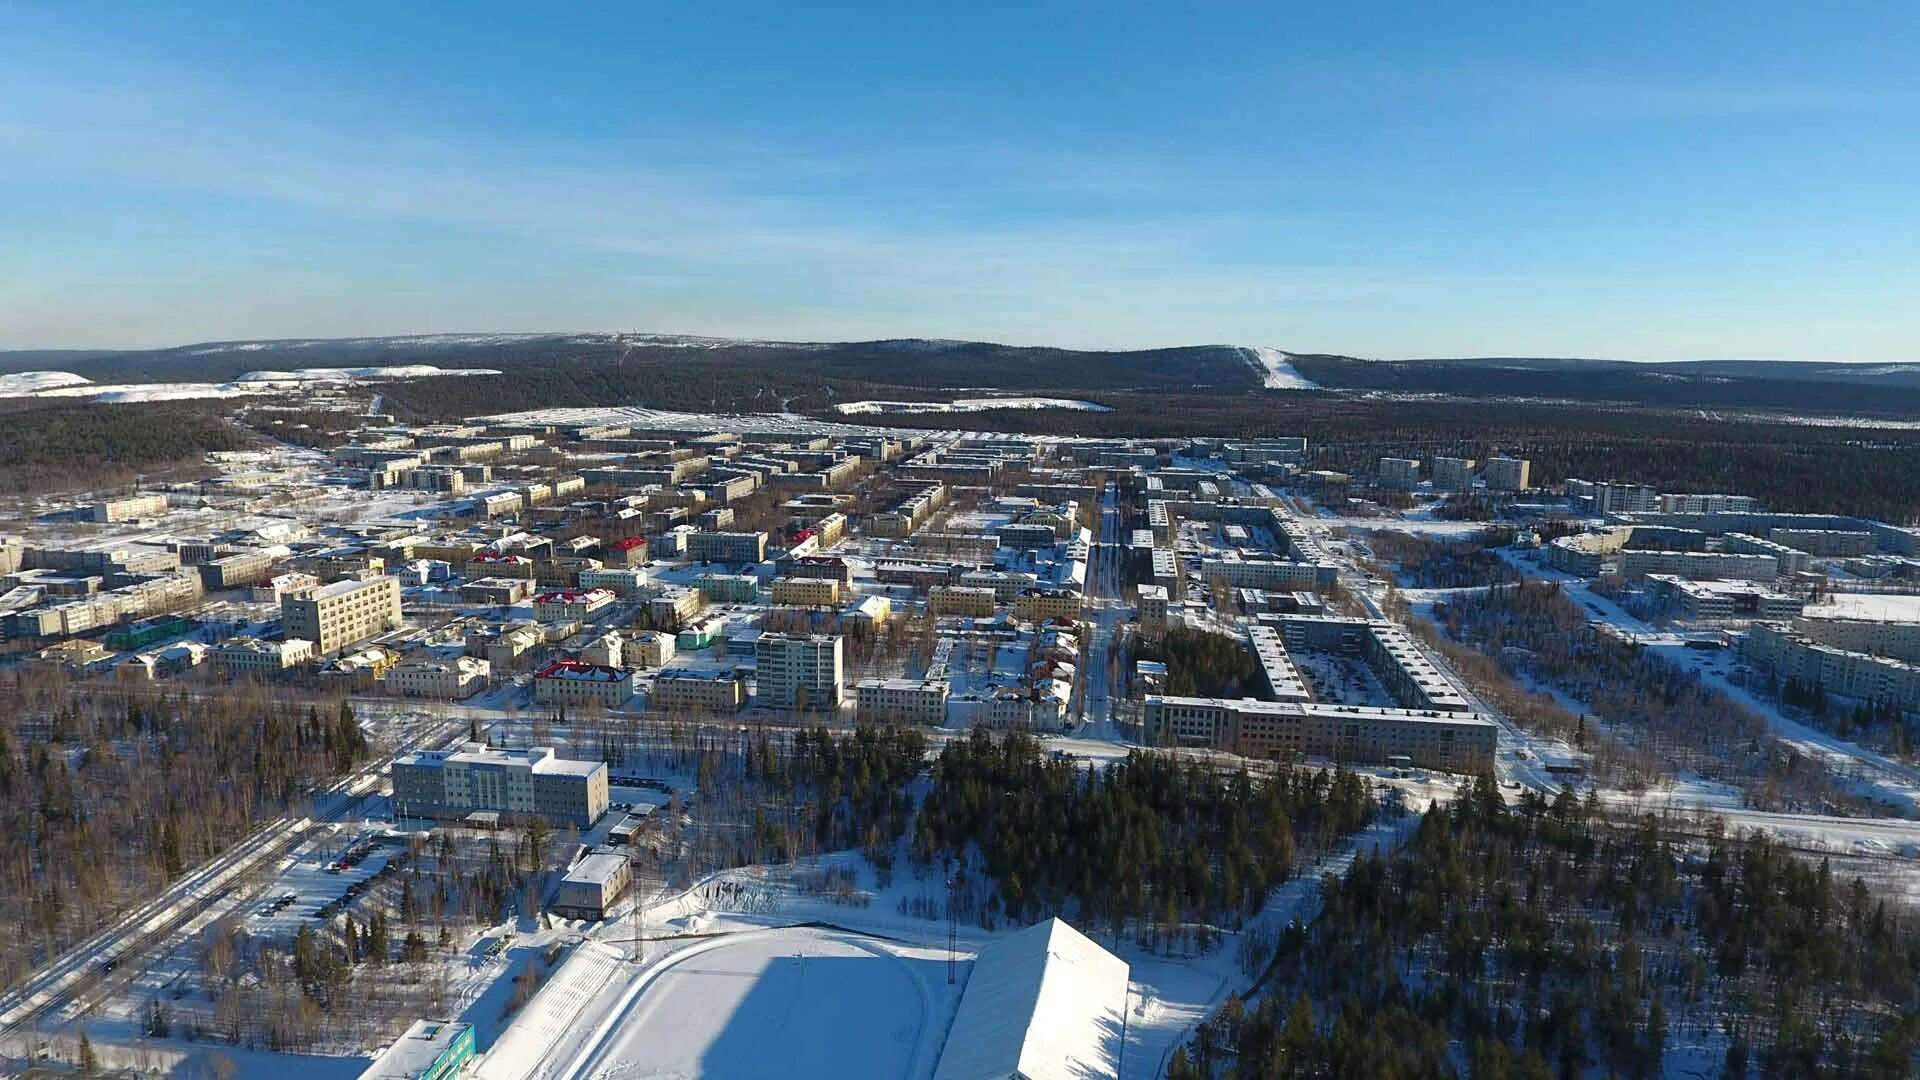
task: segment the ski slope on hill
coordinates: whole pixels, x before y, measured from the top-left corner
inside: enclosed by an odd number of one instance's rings
[[[1252,347],[1239,347],[1248,362],[1262,376],[1262,387],[1270,389],[1301,390],[1319,389],[1317,385],[1299,374],[1292,365],[1290,355],[1273,347],[1256,346]]]

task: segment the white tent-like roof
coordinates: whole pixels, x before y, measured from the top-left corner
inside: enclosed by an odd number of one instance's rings
[[[1129,978],[1129,965],[1057,917],[1017,932],[983,950],[973,967],[935,1074],[935,1080],[1084,1080],[1117,1075],[1118,1057]]]

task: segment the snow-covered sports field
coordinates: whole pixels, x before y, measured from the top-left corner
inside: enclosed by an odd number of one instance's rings
[[[945,982],[944,965],[936,958],[901,954],[874,940],[828,929],[795,928],[734,934],[680,951],[638,985],[615,1020],[564,1074],[579,1080],[770,1076],[860,1078],[924,1077],[930,1069],[945,1027],[944,1008],[936,1018],[932,985]]]

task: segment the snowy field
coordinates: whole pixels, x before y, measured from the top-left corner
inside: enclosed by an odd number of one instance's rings
[[[559,1076],[580,1080],[771,1076],[865,1078],[911,1077],[928,1074],[945,1027],[944,1016],[935,1021],[929,983],[944,982],[944,965],[934,958],[905,958],[869,939],[833,930],[805,927],[732,935],[681,952],[655,970],[598,1045]]]
[[[834,409],[843,415],[860,415],[958,413],[997,410],[1032,410],[1053,409],[1100,412],[1111,411],[1109,407],[1082,400],[1046,397],[995,397],[985,398],[958,399],[948,402],[866,400],[837,404]]]
[[[0,376],[0,397],[75,398],[107,403],[119,403],[239,397],[279,393],[317,387],[337,387],[356,383],[443,376],[500,374],[494,369],[444,369],[431,365],[406,365],[387,367],[308,368],[285,371],[262,370],[247,373],[232,382],[174,382],[97,384],[75,374],[58,371],[39,371]]]

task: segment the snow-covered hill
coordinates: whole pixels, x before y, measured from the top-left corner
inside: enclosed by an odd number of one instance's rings
[[[1292,365],[1290,355],[1278,349],[1265,346],[1239,347],[1251,366],[1261,374],[1263,387],[1269,389],[1306,390],[1319,389],[1316,384],[1300,375]]]

